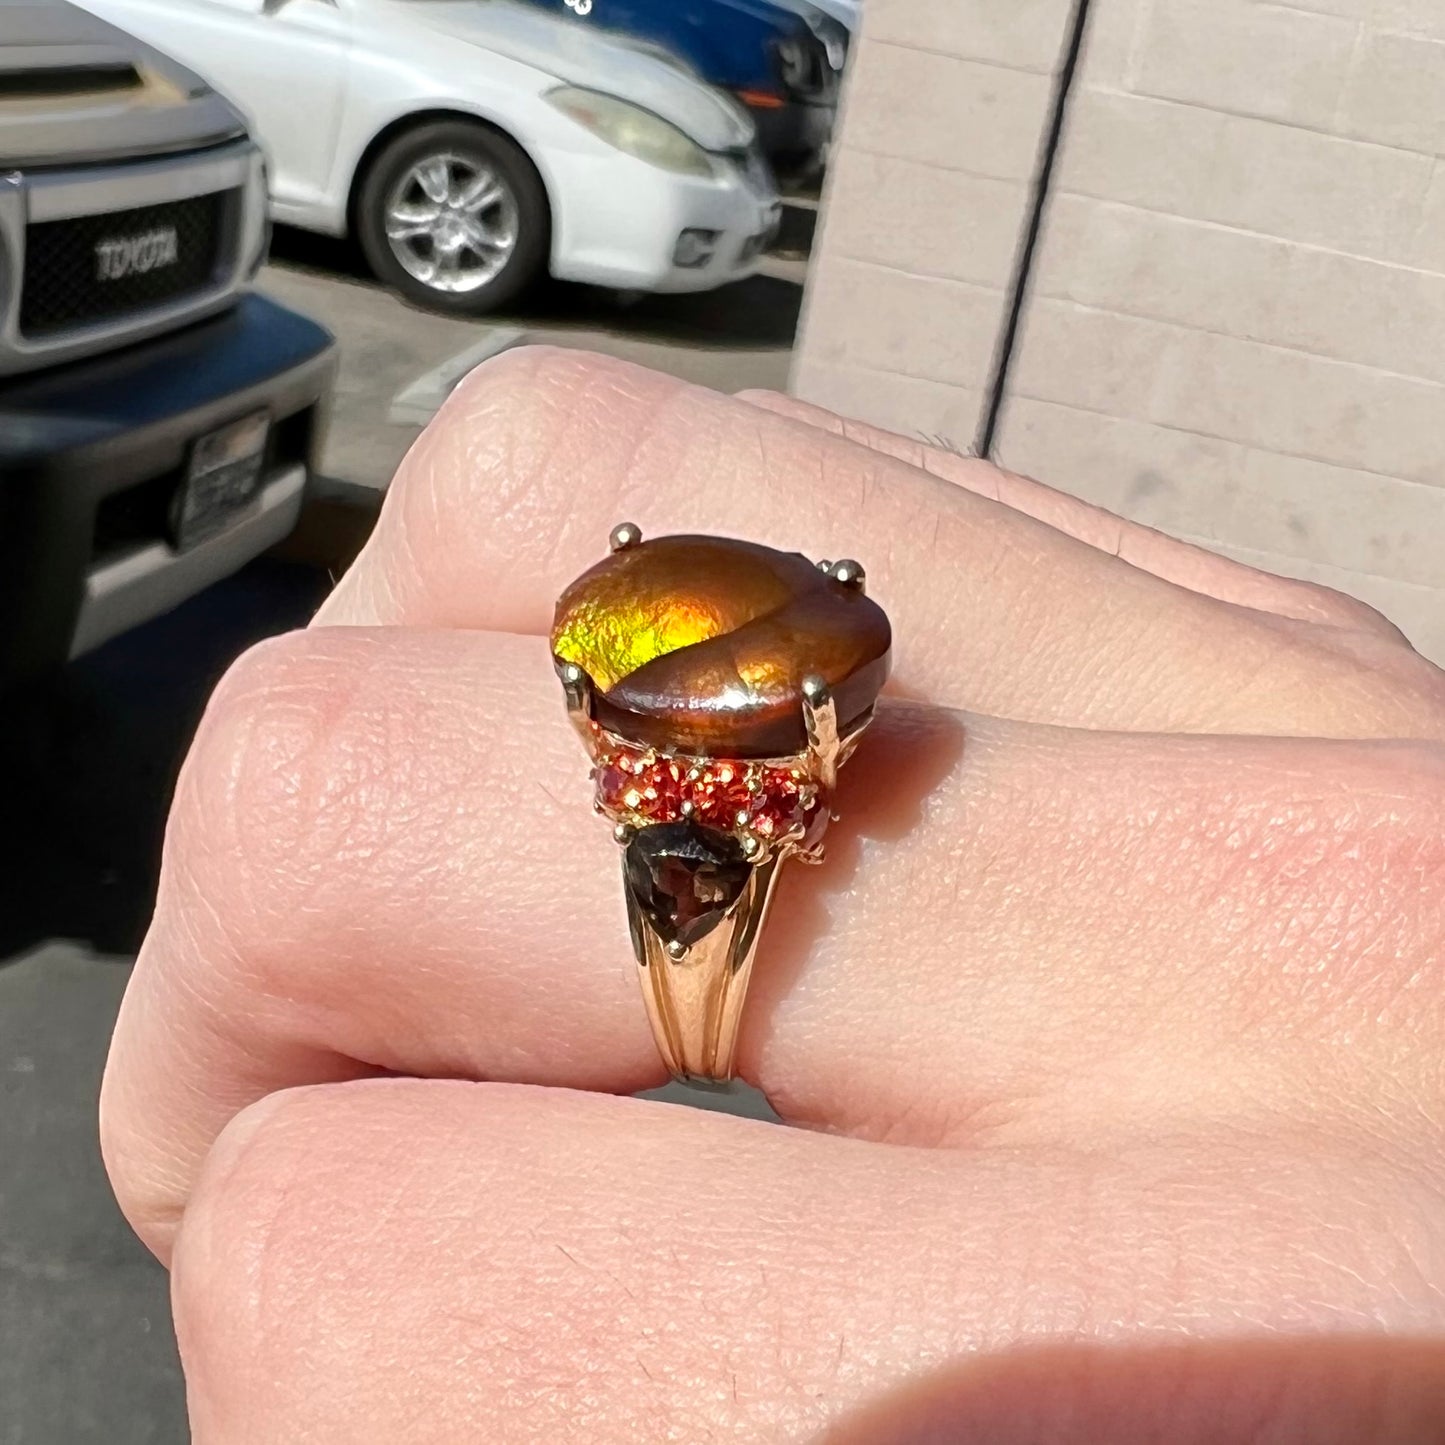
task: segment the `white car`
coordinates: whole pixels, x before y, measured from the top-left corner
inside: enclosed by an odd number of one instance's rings
[[[845,25],[851,32],[856,33],[861,22],[861,0],[813,0],[817,5]]]
[[[861,0],[807,0],[808,7],[821,10],[844,25],[850,33],[856,35],[861,22]],[[793,0],[778,0],[789,8],[794,8]]]
[[[750,274],[777,226],[780,206],[749,117],[735,103],[662,54],[510,0],[85,0],[86,6],[200,71],[247,112],[269,156],[272,215],[280,221],[332,235],[355,234],[375,274],[414,301],[454,313],[479,314],[505,304],[546,268],[559,278],[631,290],[706,290]]]

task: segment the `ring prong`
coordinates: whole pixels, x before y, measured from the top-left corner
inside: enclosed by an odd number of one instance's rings
[[[615,553],[637,546],[642,540],[642,534],[640,529],[636,524],[629,522],[622,522],[612,529],[609,540],[610,550]]]
[[[613,837],[618,844],[625,845],[629,843],[634,835],[635,829],[629,824],[625,822],[618,822],[613,829]]]
[[[568,717],[584,740],[590,743],[589,729],[593,711],[593,699],[594,685],[588,673],[577,664],[570,662],[561,662],[557,669],[564,693]]]
[[[825,559],[821,559],[816,562],[817,569],[825,573],[831,573],[833,563],[829,560]]]
[[[762,845],[759,839],[751,834],[745,834],[741,840],[741,847],[745,857],[751,860],[756,859],[762,850]]]
[[[866,573],[861,564],[851,559],[843,559],[833,564],[829,574],[835,581],[861,592],[866,588]]]
[[[830,792],[835,787],[840,757],[840,745],[836,702],[825,679],[817,673],[809,673],[803,678],[801,684],[803,713],[813,773],[820,785]]]
[[[665,944],[665,951],[671,960],[678,961],[684,958],[687,953],[687,946],[678,939],[674,939]]]

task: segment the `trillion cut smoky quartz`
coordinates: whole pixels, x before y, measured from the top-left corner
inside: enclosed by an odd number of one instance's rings
[[[638,906],[664,944],[677,942],[690,947],[717,926],[746,889],[753,865],[746,860],[741,845],[732,835],[696,823],[682,822],[643,827],[627,842],[623,866],[627,885]]]

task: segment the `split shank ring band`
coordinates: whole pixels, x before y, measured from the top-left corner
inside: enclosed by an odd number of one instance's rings
[[[677,1078],[721,1082],[732,1077],[744,1001],[778,870],[789,857],[820,862],[839,770],[869,722],[889,668],[891,633],[887,616],[865,593],[863,569],[854,561],[820,562],[747,542],[707,536],[668,536],[644,542],[636,526],[622,523],[611,534],[611,554],[568,585],[558,602],[550,644],[570,716],[591,758],[596,810],[611,822],[622,853],[624,892],[647,1013],[662,1060]]]

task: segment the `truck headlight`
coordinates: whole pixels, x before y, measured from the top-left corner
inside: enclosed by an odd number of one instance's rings
[[[264,152],[258,154],[253,170],[247,203],[252,209],[252,214],[246,218],[248,222],[245,238],[247,253],[245,257],[244,274],[248,280],[254,279],[269,256],[272,229],[269,211],[269,168]]]
[[[706,151],[678,128],[649,111],[613,96],[577,87],[565,86],[547,93],[549,103],[604,141],[627,154],[672,173],[704,177],[714,175],[712,163]]]

